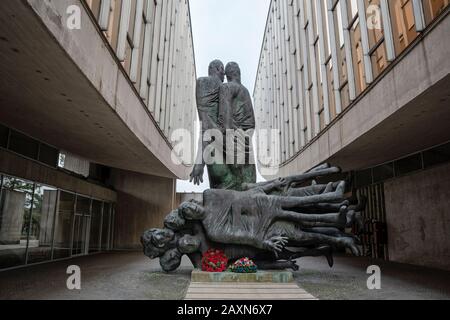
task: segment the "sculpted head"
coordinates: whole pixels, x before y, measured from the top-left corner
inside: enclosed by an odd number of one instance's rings
[[[225,73],[227,77],[228,82],[236,82],[241,83],[241,71],[239,65],[235,62],[231,62],[229,63],[228,63],[225,69]]]
[[[180,210],[176,209],[177,210],[172,211],[165,219],[164,223],[165,227],[171,230],[177,231],[181,230],[185,226],[186,222],[184,218],[180,215]]]
[[[210,63],[208,73],[210,77],[216,77],[220,79],[222,83],[223,82],[224,82],[225,73],[224,68],[224,64],[219,60],[215,60]]]
[[[178,250],[179,249],[174,249],[167,251],[160,259],[160,265],[165,272],[170,272],[174,271],[181,265],[181,261],[182,255]]]
[[[204,219],[205,217],[205,211],[203,207],[198,204],[194,202],[186,202],[182,203],[179,209],[180,214],[186,219],[189,220],[195,220],[200,221]]]
[[[199,250],[201,245],[200,240],[198,237],[193,236],[189,235],[186,235],[179,239],[178,244],[178,249],[181,253],[186,254],[191,254],[198,251]]]
[[[156,228],[148,230],[142,235],[141,240],[144,250],[144,254],[151,259],[155,259],[162,256],[169,250],[173,249],[177,244],[170,243],[175,239],[175,234],[172,230],[168,229],[158,229]]]
[[[169,245],[175,237],[174,231],[167,229],[150,229],[143,234],[141,238],[141,242],[144,248],[144,254],[150,258],[154,259],[161,256],[165,252],[169,249]]]

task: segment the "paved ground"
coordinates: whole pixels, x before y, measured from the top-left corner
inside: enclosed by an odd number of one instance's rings
[[[79,258],[71,260],[29,267],[12,271],[0,272],[0,300],[9,299],[68,300],[72,299],[89,300],[99,299],[104,300],[146,300],[150,299],[161,300],[183,300],[190,282],[190,274],[192,269],[187,262],[176,273],[168,275],[162,272],[158,261],[151,261],[139,252],[125,253],[111,253]],[[66,270],[69,265],[78,265],[81,269],[81,291],[71,291],[66,288],[67,277]]]
[[[147,299],[172,299],[180,300],[185,298],[190,282],[190,273],[192,269],[185,260],[180,270],[173,274],[168,275],[161,272],[157,261],[151,261],[139,253],[110,253],[81,258],[4,272],[0,272],[0,299],[103,299],[128,299],[132,300]],[[320,299],[450,299],[450,272],[441,271],[403,265],[350,258],[336,258],[335,269],[329,269],[324,259],[310,259],[300,260],[301,270],[294,275],[301,288]],[[366,286],[367,276],[365,272],[368,266],[378,264],[382,271],[382,291],[369,291]],[[69,265],[80,265],[82,272],[82,291],[69,291],[66,287],[67,276],[66,271]]]
[[[300,271],[295,274],[295,278],[301,287],[319,299],[332,300],[340,299],[353,300],[369,299],[374,300],[394,300],[441,299],[450,300],[450,272],[407,265],[361,258],[343,257],[336,257],[333,269],[329,268],[324,258],[307,258],[299,260]],[[368,273],[366,274],[367,268],[372,265],[378,265],[381,269],[381,290],[367,290]]]
[[[294,283],[200,283],[194,282],[190,284],[185,300],[240,300],[315,300],[317,299]]]

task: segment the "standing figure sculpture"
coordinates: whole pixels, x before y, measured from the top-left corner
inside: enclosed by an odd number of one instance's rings
[[[219,94],[219,124],[226,136],[226,155],[227,163],[230,163],[230,168],[235,181],[233,190],[241,190],[242,184],[249,183],[255,183],[257,178],[252,143],[254,132],[256,126],[255,117],[252,101],[249,91],[241,83],[241,71],[239,65],[233,61],[227,64],[225,71],[228,82],[221,86]]]
[[[202,124],[201,131],[202,135],[197,162],[191,175],[190,181],[199,184],[203,181],[204,167],[207,166],[211,189],[238,190],[243,183],[256,183],[256,167],[254,163],[254,157],[252,153],[251,142],[255,125],[255,117],[249,92],[241,83],[241,76],[239,66],[235,63],[229,63],[225,70],[222,61],[216,60],[209,65],[209,77],[198,78],[196,92],[197,106],[200,120]],[[208,131],[220,134],[223,143],[215,152],[223,152],[217,159],[222,159],[220,163],[215,162],[206,164],[205,159],[206,151],[211,142],[206,139]],[[226,74],[228,83],[223,83]],[[206,155],[209,161],[210,155]]]

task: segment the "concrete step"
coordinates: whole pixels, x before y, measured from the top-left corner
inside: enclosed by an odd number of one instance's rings
[[[285,284],[273,283],[206,283],[192,282],[188,290],[185,300],[317,300],[316,298],[308,293],[303,289],[292,283]]]

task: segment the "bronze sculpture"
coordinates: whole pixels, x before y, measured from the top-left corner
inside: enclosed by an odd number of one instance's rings
[[[204,166],[207,165],[211,189],[218,189],[238,190],[243,183],[256,183],[256,169],[252,147],[252,139],[255,126],[255,119],[252,102],[249,92],[241,83],[241,72],[237,63],[229,62],[224,70],[222,61],[216,60],[209,65],[208,77],[198,78],[196,90],[197,107],[202,127],[202,137],[208,137],[207,132],[220,133],[223,144],[220,148],[222,152],[219,163],[210,160],[210,155],[205,151],[212,141],[201,141],[199,151],[199,156],[192,172],[190,181],[198,184],[203,181]],[[242,153],[243,161],[239,162],[238,157]],[[225,74],[227,78],[228,83],[223,83]],[[231,150],[227,150],[227,146],[231,147]],[[231,144],[227,139],[232,139]]]
[[[240,67],[232,61],[224,70],[222,62],[215,60],[210,64],[208,77],[197,80],[197,103],[203,134],[213,130],[223,136],[224,148],[220,150],[226,163],[207,163],[211,189],[204,192],[202,203],[192,201],[184,203],[165,218],[165,228],[147,230],[141,239],[145,255],[152,259],[159,258],[162,269],[168,272],[176,270],[180,265],[182,256],[187,255],[196,268],[200,268],[202,255],[210,248],[223,250],[231,262],[242,257],[249,257],[257,263],[259,269],[299,269],[294,260],[307,256],[325,256],[331,268],[333,264],[333,252],[335,248],[348,249],[355,255],[359,255],[358,238],[345,232],[346,228],[361,224],[360,220],[364,202],[351,204],[345,195],[346,181],[340,181],[317,185],[316,179],[329,177],[340,172],[339,168],[324,164],[304,174],[256,184],[256,168],[253,162],[251,140],[255,126],[253,107],[249,92],[240,82]],[[191,173],[191,179],[196,185],[201,182],[206,161],[203,157]],[[201,152],[205,153],[211,141],[201,142]],[[225,74],[229,82],[223,83]],[[232,139],[226,139],[231,131]],[[232,145],[231,151],[225,147]],[[239,139],[243,135],[248,139]]]
[[[231,259],[247,256],[255,260],[260,269],[298,268],[292,260],[306,256],[326,256],[331,266],[333,248],[347,248],[355,255],[360,255],[357,238],[344,232],[345,228],[355,224],[360,216],[357,210],[361,210],[362,204],[351,205],[344,195],[345,181],[320,186],[314,184],[308,187],[296,188],[291,186],[316,178],[339,172],[338,168],[323,166],[318,169],[303,175],[276,180],[266,183],[241,187],[247,191],[219,190],[205,190],[203,203],[189,202],[184,203],[165,218],[165,229],[153,229],[146,232],[142,238],[145,254],[153,259],[160,257],[161,265],[165,271],[172,271],[179,267],[183,253],[188,255],[195,267],[199,267],[202,254],[212,247],[224,250]],[[294,196],[300,193],[311,194],[306,196]]]

